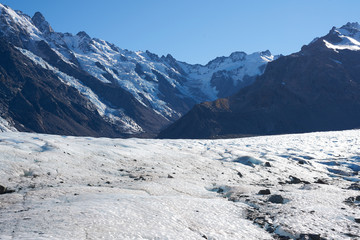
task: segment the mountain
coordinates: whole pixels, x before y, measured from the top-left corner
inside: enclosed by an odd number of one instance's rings
[[[263,73],[267,64],[276,58],[268,51],[255,53],[248,55],[242,52],[236,52],[227,57],[219,57],[204,65],[194,65],[176,60],[170,55],[160,57],[148,51],[144,52],[135,52],[120,48],[110,43],[100,39],[92,38],[86,33],[82,31],[75,35],[56,32],[41,13],[37,12],[32,18],[19,11],[15,11],[4,5],[0,4],[0,37],[4,46],[9,46],[11,52],[16,51],[20,54],[11,54],[7,56],[21,59],[10,59],[10,61],[25,61],[21,54],[32,62],[33,68],[41,68],[50,75],[57,75],[52,80],[57,80],[59,85],[65,85],[77,92],[82,101],[81,107],[94,109],[101,118],[91,124],[101,124],[106,123],[108,129],[118,129],[114,133],[108,134],[106,130],[101,136],[154,136],[163,128],[178,119],[197,103],[215,100],[220,97],[226,97],[235,93],[242,88],[253,83],[256,77]],[[50,133],[98,136],[85,124],[86,131],[77,131],[67,128],[73,124],[64,124],[55,132],[51,127],[47,128],[43,123],[48,121],[46,112],[41,112],[37,119],[28,117],[26,121],[18,116],[24,113],[9,110],[7,103],[3,103],[1,113],[2,129],[14,129],[39,132],[35,125],[42,125],[41,132]],[[52,91],[55,103],[62,98],[59,92]],[[5,90],[11,93],[8,101],[15,97],[10,89]],[[6,74],[9,69],[3,66],[3,70]],[[13,81],[20,76],[15,76],[8,81]],[[34,82],[41,80],[30,76]],[[29,65],[17,65],[18,69]],[[72,100],[68,98],[69,104],[73,104]],[[64,120],[63,116],[56,117]],[[22,87],[27,88],[26,83]],[[26,102],[32,102],[25,98]]]
[[[310,44],[303,46],[300,52],[287,56],[283,56],[268,64],[264,74],[259,77],[254,84],[242,89],[233,96],[197,105],[188,113],[172,125],[160,133],[159,138],[210,138],[239,136],[296,133],[318,131],[351,129],[360,127],[360,51],[360,25],[356,23],[349,23],[339,28],[333,28],[326,36],[314,39]]]
[[[20,131],[33,131],[41,133],[49,132],[58,134],[79,135],[106,136],[125,136],[121,130],[105,121],[88,99],[82,97],[80,92],[75,88],[64,83],[69,76],[45,69],[41,67],[21,53],[31,54],[29,53],[20,51],[1,38],[0,43],[0,93],[1,97],[0,102],[2,113],[7,113],[11,118],[13,127]],[[51,68],[44,63],[44,67]],[[5,126],[1,127],[4,131]],[[9,123],[7,127],[9,130]]]

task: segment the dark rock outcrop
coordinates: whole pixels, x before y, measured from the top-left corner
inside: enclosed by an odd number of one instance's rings
[[[268,199],[267,201],[272,203],[279,204],[283,204],[284,202],[284,198],[280,195],[271,195]]]
[[[15,190],[9,189],[1,185],[0,186],[0,195],[3,194],[7,194],[15,192]]]
[[[264,189],[266,190],[261,190],[257,193],[260,195],[270,195],[271,193],[269,189]]]
[[[45,19],[45,18],[40,12],[36,12],[32,18],[32,20],[35,26],[43,33],[49,33],[54,32],[54,31],[50,25]]]

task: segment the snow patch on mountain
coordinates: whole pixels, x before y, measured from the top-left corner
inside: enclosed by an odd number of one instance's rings
[[[51,71],[56,74],[61,81],[70,86],[75,88],[93,104],[100,115],[106,118],[109,122],[119,124],[125,133],[129,133],[133,134],[142,132],[142,129],[136,122],[126,115],[122,109],[114,109],[110,107],[103,103],[95,93],[89,88],[82,84],[79,80],[72,77],[60,71],[56,68],[52,66],[45,61],[41,58],[29,51],[25,49],[20,48],[16,47],[23,55],[27,57],[35,63],[43,68]]]
[[[343,50],[359,51],[360,49],[360,25],[357,23],[348,23],[340,28],[334,28],[331,30],[332,34],[336,35],[339,39],[339,41],[334,42],[330,42],[324,39],[323,40],[327,48],[333,49],[334,51]]]
[[[9,30],[12,31],[16,31],[18,30],[13,27],[18,27],[24,31],[24,32],[28,33],[33,40],[38,41],[42,40],[41,33],[34,25],[30,17],[24,14],[19,11],[15,11],[12,9],[0,3],[0,10],[1,14],[5,19],[6,23],[6,27],[9,26]]]
[[[0,132],[17,132],[17,130],[10,122],[5,119],[1,117],[0,118]]]
[[[159,83],[156,76],[153,71],[163,72],[168,69],[164,64],[150,61],[146,58],[146,54],[142,52],[131,52],[126,50],[122,50],[111,44],[103,40],[90,38],[84,34],[72,36],[71,34],[60,35],[55,33],[51,35],[51,39],[55,42],[57,46],[66,46],[76,58],[82,68],[93,76],[105,83],[110,83],[119,85],[128,91],[140,102],[144,105],[149,102],[156,111],[168,118],[180,114],[169,107],[167,103],[160,99],[158,85]],[[174,87],[182,88],[179,84],[164,74],[165,79]],[[139,74],[136,70],[137,66],[141,68],[143,73]],[[70,54],[62,53],[63,57]]]
[[[215,87],[211,85],[211,81],[212,77],[216,72],[225,71],[232,77],[234,86],[235,86],[242,82],[246,76],[256,76],[260,75],[264,72],[266,64],[276,59],[277,57],[272,55],[269,50],[264,52],[258,52],[248,55],[243,52],[237,52],[233,53],[228,57],[220,57],[215,59],[211,61],[205,66],[201,65],[192,65],[185,63],[180,63],[180,65],[183,69],[189,76],[192,80],[188,82],[188,87],[196,89],[202,89],[204,93],[208,96],[210,100],[216,100],[218,97],[218,92]]]
[[[349,37],[343,37],[343,41],[340,43],[335,44],[331,44],[331,43],[325,40],[323,40],[327,48],[328,48],[332,49],[336,51],[340,50],[344,50],[359,51],[360,49],[360,42],[358,42],[355,40]]]

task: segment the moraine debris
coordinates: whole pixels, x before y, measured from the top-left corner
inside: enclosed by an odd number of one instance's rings
[[[15,192],[15,190],[9,189],[8,189],[5,187],[1,185],[0,186],[0,194],[7,194]]]
[[[261,190],[257,193],[260,195],[270,195],[271,193],[269,189],[263,189],[265,190]]]
[[[272,203],[279,204],[283,204],[284,202],[284,198],[280,195],[273,195],[269,197],[267,201]]]

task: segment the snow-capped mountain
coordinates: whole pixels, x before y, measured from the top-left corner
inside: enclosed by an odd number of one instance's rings
[[[80,32],[75,35],[68,33],[60,33],[54,30],[41,13],[37,12],[32,18],[21,12],[0,4],[0,37],[14,45],[17,50],[37,65],[54,73],[65,83],[75,88],[97,109],[99,114],[107,121],[120,127],[129,135],[152,135],[187,112],[194,104],[228,96],[236,92],[243,87],[252,83],[256,77],[262,74],[267,63],[276,58],[268,51],[256,53],[250,55],[240,52],[236,52],[227,57],[221,57],[214,60],[205,65],[193,65],[178,61],[170,55],[160,57],[148,51],[144,52],[135,52],[120,48],[106,41],[91,37],[84,32]],[[20,124],[9,115],[3,112],[2,117],[11,123],[16,122],[15,127]]]
[[[328,48],[332,49],[336,51],[339,50],[351,50],[356,51],[360,50],[360,25],[357,23],[350,23],[350,22],[340,28],[333,28],[325,39],[322,39],[322,40]],[[315,39],[314,41],[318,40],[319,39]]]
[[[168,138],[204,138],[233,136],[277,134],[351,129],[360,127],[360,36],[360,25],[356,23],[349,23],[339,28],[333,28],[326,36],[314,39],[309,45],[303,46],[300,52],[278,58],[267,65],[265,72],[250,86],[227,98],[217,100],[213,102],[206,102],[195,106],[191,111],[161,133],[159,137]]]

